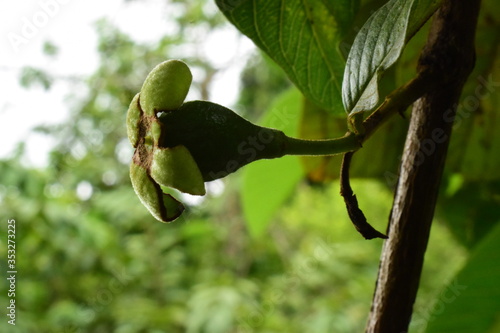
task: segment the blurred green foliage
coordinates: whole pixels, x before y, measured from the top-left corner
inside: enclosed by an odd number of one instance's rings
[[[24,145],[20,144],[13,156],[0,162],[0,204],[2,213],[0,267],[6,267],[6,220],[16,219],[17,283],[16,300],[18,315],[15,327],[7,324],[5,317],[0,322],[0,332],[156,332],[224,333],[229,332],[359,332],[363,330],[375,284],[382,240],[364,241],[351,225],[339,194],[334,163],[328,160],[283,162],[273,165],[259,162],[225,180],[223,193],[208,195],[202,203],[190,206],[185,217],[171,224],[162,224],[153,219],[134,194],[128,176],[128,165],[132,151],[125,133],[125,111],[150,69],[163,60],[178,55],[184,43],[193,43],[192,30],[203,25],[208,33],[225,25],[222,15],[199,1],[174,1],[184,14],[176,18],[179,34],[166,36],[153,45],[138,43],[105,21],[98,22],[100,66],[95,73],[84,80],[66,81],[76,93],[67,100],[71,113],[68,121],[56,126],[41,126],[35,130],[55,139],[58,143],[51,153],[49,166],[40,169],[23,165]],[[468,176],[457,161],[446,175],[436,221],[433,227],[411,330],[423,333],[428,322],[452,320],[449,314],[438,317],[446,284],[453,283],[456,273],[463,267],[469,290],[483,278],[492,282],[496,275],[473,277],[469,267],[484,269],[488,263],[479,255],[468,256],[477,247],[498,253],[500,242],[487,236],[500,219],[497,174],[489,179]],[[281,71],[257,53],[244,71],[239,105],[248,119],[262,116],[267,125],[307,136],[336,136],[336,129],[324,128],[326,115],[305,116],[317,111],[304,108],[297,91],[288,92],[289,82]],[[391,145],[384,160],[373,147],[357,160],[360,166],[377,161],[377,168],[370,173],[359,173],[352,184],[368,220],[383,231],[390,209],[398,156]],[[400,84],[414,71],[414,62],[425,36],[425,31],[405,51],[404,57],[388,80]],[[184,60],[199,69],[194,85],[200,96],[207,96],[210,79],[217,70],[202,54]],[[26,70],[20,82],[29,85],[38,82],[47,90],[57,78],[38,69]],[[481,110],[465,120],[481,123],[483,115],[492,116],[499,95],[496,90],[481,100]],[[481,74],[489,74],[496,51],[481,49]],[[398,119],[377,142],[393,144],[391,136],[405,126],[405,120]],[[490,10],[481,17],[486,28],[499,27]],[[57,59],[57,47],[48,43],[45,48],[48,55]],[[251,174],[264,176],[258,168],[269,170],[270,177],[258,180]],[[2,290],[0,301],[3,307],[8,301],[7,294]],[[493,297],[495,290],[486,290],[480,297]],[[475,298],[469,301],[479,305],[484,300]],[[457,140],[467,139],[461,133]],[[456,157],[452,149],[450,161]]]

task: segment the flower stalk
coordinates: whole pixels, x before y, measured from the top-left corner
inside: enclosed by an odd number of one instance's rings
[[[333,155],[358,150],[361,146],[361,138],[357,136],[352,132],[348,132],[346,135],[340,138],[323,140],[309,140],[286,137],[286,146],[284,149],[284,155],[303,155],[318,156]]]

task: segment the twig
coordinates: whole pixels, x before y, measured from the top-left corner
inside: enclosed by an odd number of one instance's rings
[[[366,218],[358,205],[357,199],[352,190],[350,185],[349,172],[350,162],[354,153],[355,152],[349,152],[344,154],[341,167],[340,184],[340,193],[343,197],[350,218],[357,231],[366,239],[380,238],[387,239],[387,236],[381,233],[375,229],[368,223]]]

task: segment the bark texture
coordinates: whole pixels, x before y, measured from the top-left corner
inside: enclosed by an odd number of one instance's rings
[[[435,15],[427,43],[419,59],[419,74],[424,76],[433,88],[414,104],[400,170],[400,175],[389,223],[388,230],[389,239],[384,243],[376,288],[366,330],[371,333],[402,333],[407,332],[418,287],[432,221],[453,124],[450,120],[454,114],[464,84],[474,65],[474,36],[480,4],[480,0],[444,0],[442,6]]]

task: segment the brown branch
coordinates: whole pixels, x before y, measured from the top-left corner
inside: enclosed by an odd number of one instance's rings
[[[399,180],[389,223],[389,239],[384,244],[375,292],[366,332],[395,333],[407,332],[417,291],[439,187],[443,171],[453,123],[449,121],[450,112],[454,112],[464,83],[473,68],[474,60],[474,36],[480,4],[480,0],[456,1],[444,0],[441,8],[436,14],[426,45],[419,59],[419,72],[432,77],[436,83],[433,90],[427,93],[420,99],[414,105],[402,160]],[[446,111],[448,116],[442,117]]]

